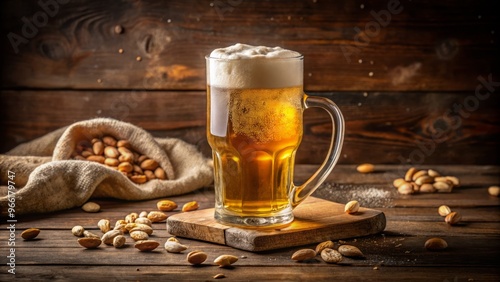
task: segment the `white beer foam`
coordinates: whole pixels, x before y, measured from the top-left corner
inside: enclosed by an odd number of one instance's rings
[[[302,55],[297,52],[278,47],[253,46],[245,44],[238,43],[228,47],[213,50],[209,57],[220,60],[210,60],[209,67],[207,75],[208,83],[212,86],[237,89],[246,88],[277,88],[290,87],[302,85],[303,81],[303,64],[302,59],[296,59]]]

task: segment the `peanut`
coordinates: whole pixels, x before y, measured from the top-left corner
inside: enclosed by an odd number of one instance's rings
[[[345,205],[344,211],[349,214],[353,214],[357,212],[358,212],[360,206],[358,201],[354,200],[349,202]]]
[[[214,260],[215,265],[216,264],[220,266],[218,267],[225,267],[229,266],[237,261],[238,261],[238,257],[231,255],[222,255],[218,257]]]
[[[365,163],[358,166],[357,166],[356,170],[361,173],[370,173],[374,171],[374,166],[373,164]]]
[[[92,138],[91,141],[87,140],[82,140],[78,142],[72,155],[72,158],[78,160],[84,160],[96,162],[105,165],[111,169],[118,170],[133,182],[137,184],[142,184],[153,179],[159,179],[164,180],[168,179],[165,170],[161,167],[157,161],[150,158],[135,151],[128,140],[118,140],[111,136],[107,135],[100,138]]]
[[[198,201],[192,201],[190,202],[189,202],[183,205],[182,210],[183,212],[187,212],[197,210],[199,207],[198,203],[196,202]]]
[[[428,250],[434,251],[437,250],[442,250],[447,248],[448,246],[447,242],[443,239],[439,238],[430,238],[425,242],[424,247]]]
[[[297,261],[302,261],[314,258],[316,255],[316,251],[311,249],[300,249],[292,254],[291,259]]]
[[[21,237],[25,240],[32,240],[38,236],[40,232],[40,229],[36,228],[30,228],[25,230],[21,233]]]
[[[175,202],[168,200],[162,200],[158,202],[157,203],[157,208],[161,211],[171,211],[177,208],[178,206]]]

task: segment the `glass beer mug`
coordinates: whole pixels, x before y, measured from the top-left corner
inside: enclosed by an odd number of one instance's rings
[[[216,49],[206,58],[207,68],[207,137],[213,153],[215,196],[215,217],[220,223],[242,227],[274,227],[288,224],[293,221],[293,209],[312,193],[326,179],[339,158],[344,136],[344,119],[338,107],[331,100],[320,97],[307,96],[303,91],[303,56],[296,52],[276,47],[253,46],[242,44],[237,44],[226,48]],[[295,153],[301,141],[303,133],[303,111],[311,107],[318,107],[327,111],[332,119],[332,136],[329,151],[325,160],[316,172],[304,184],[296,186],[293,182]]]

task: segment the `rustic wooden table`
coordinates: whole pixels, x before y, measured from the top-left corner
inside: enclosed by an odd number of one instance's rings
[[[259,253],[243,251],[225,246],[181,238],[181,242],[189,246],[189,250],[202,250],[209,254],[208,260],[201,266],[191,266],[186,261],[186,254],[172,254],[165,251],[162,246],[152,253],[141,253],[134,248],[130,238],[125,248],[119,249],[103,245],[94,250],[87,250],[80,247],[70,230],[74,225],[82,225],[98,234],[97,221],[103,218],[109,219],[112,223],[130,213],[156,209],[156,200],[133,202],[96,199],[102,205],[102,211],[94,214],[84,212],[78,208],[51,214],[24,216],[17,219],[14,242],[16,246],[8,246],[10,232],[3,218],[0,233],[0,281],[8,281],[14,278],[22,280],[71,280],[106,281],[114,280],[169,281],[215,281],[214,274],[223,273],[226,281],[331,281],[335,280],[370,281],[500,281],[500,241],[500,199],[489,195],[486,187],[500,184],[500,166],[432,166],[445,175],[453,175],[460,178],[462,186],[449,193],[399,195],[391,185],[392,180],[400,176],[407,167],[386,165],[377,167],[377,172],[369,174],[358,174],[353,166],[341,165],[336,167],[326,183],[316,191],[315,196],[342,203],[352,199],[358,199],[363,206],[379,209],[384,212],[387,218],[386,230],[376,235],[342,240],[360,248],[367,258],[361,259],[344,259],[340,264],[327,264],[319,258],[305,262],[295,262],[290,259],[291,254],[302,247],[297,247]],[[196,199],[202,208],[212,208],[214,198],[213,189],[207,188],[191,194],[169,198],[180,204]],[[462,222],[456,226],[449,226],[437,212],[437,207],[446,204],[463,215]],[[215,257],[222,254],[230,254],[240,257],[233,267],[221,269],[211,263]],[[423,247],[425,241],[432,237],[442,237],[450,246],[444,251],[428,251]],[[170,235],[166,232],[165,223],[155,223],[152,238],[163,244]],[[35,241],[23,241],[20,236],[21,231],[30,227],[40,228],[41,232]],[[296,180],[304,180],[317,167],[310,165],[302,165],[297,167]],[[10,258],[12,251],[15,255],[15,275],[8,272]],[[314,248],[314,244],[303,247]]]

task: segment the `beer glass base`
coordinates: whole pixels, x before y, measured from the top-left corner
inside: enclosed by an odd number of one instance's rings
[[[216,209],[214,216],[217,221],[222,224],[245,228],[267,228],[288,225],[295,219],[292,212],[270,216],[240,216],[228,214],[223,211],[221,212]]]

